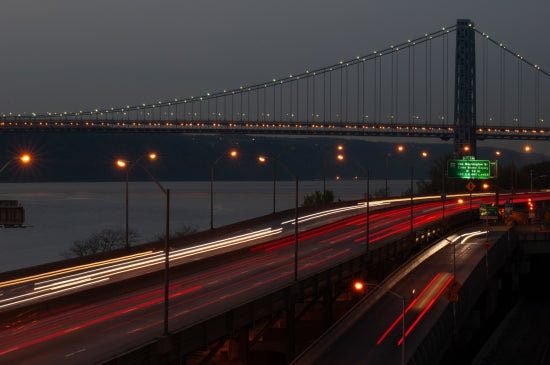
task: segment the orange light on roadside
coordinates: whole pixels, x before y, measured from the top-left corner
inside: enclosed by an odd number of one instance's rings
[[[345,148],[341,145],[338,145],[337,148],[338,151],[341,151]]]
[[[337,160],[342,161],[344,160],[344,155],[340,154],[337,155]]]
[[[149,157],[150,160],[155,160],[157,158],[157,154],[155,153],[150,153],[148,157]]]
[[[31,162],[31,156],[28,154],[24,154],[20,157],[20,161],[25,164],[27,164]]]
[[[461,198],[460,198],[457,200],[458,204],[463,204],[464,202],[465,201]]]
[[[422,151],[421,156],[425,158],[426,157],[428,157],[428,152],[424,151]]]
[[[122,168],[126,167],[127,163],[125,161],[121,160],[117,160],[116,163],[118,167]]]
[[[263,156],[258,156],[258,161],[261,163],[265,163],[267,160],[267,158]]]
[[[524,147],[524,151],[528,153],[529,152],[530,152],[532,148],[530,147],[532,146],[527,145]]]
[[[470,146],[467,145],[463,147],[463,149],[465,152],[469,152],[470,150]]]
[[[230,157],[234,158],[238,156],[238,154],[237,150],[231,150],[229,154],[230,156]]]
[[[501,154],[501,151],[497,150],[496,152],[495,150],[495,155],[498,156],[502,155]]]
[[[403,152],[405,149],[403,145],[398,145],[397,147],[397,151],[399,152]]]
[[[355,281],[353,285],[354,290],[358,291],[362,291],[364,289],[364,285],[363,282],[359,281]]]
[[[489,184],[487,183],[483,183],[482,188],[484,189],[488,189],[489,188]]]

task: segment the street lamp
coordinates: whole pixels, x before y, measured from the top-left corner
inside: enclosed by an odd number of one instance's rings
[[[391,156],[391,152],[388,152],[385,156],[385,197],[387,200],[389,192],[388,187],[388,181],[389,161],[389,157]],[[404,151],[404,146],[402,145],[398,145],[396,148],[397,152],[400,153]]]
[[[13,162],[18,161],[22,164],[25,165],[30,163],[32,159],[31,158],[30,154],[26,153],[25,153],[21,155],[13,158],[4,163],[4,164],[0,169],[0,173],[1,173]]]
[[[414,171],[413,164],[409,162],[410,172],[410,235],[412,239],[413,233],[413,217],[414,197],[414,187],[413,183]],[[420,151],[420,157],[425,158],[429,157],[428,156],[428,152],[424,151]],[[405,147],[402,145],[397,146],[397,151],[401,153],[405,151]]]
[[[165,189],[155,177],[150,172],[146,167],[138,163],[139,159],[129,167],[140,166],[156,184],[165,195],[166,197],[166,211],[165,234],[165,246],[164,250],[165,256],[164,281],[164,323],[163,336],[168,336],[168,313],[169,291],[169,245],[170,227],[169,225],[170,217],[169,213],[170,209],[170,189]],[[126,167],[126,162],[122,160],[118,160],[117,165],[121,167]],[[149,158],[156,159],[156,154],[149,154]],[[128,167],[127,172],[131,169]]]
[[[366,233],[365,243],[366,249],[366,257],[367,263],[369,260],[369,246],[370,240],[369,236],[370,232],[370,226],[369,228],[370,222],[369,212],[370,198],[370,190],[369,192],[370,187],[369,170],[362,165],[354,158],[350,154],[350,159],[365,173],[366,179],[365,205],[366,207],[366,227],[365,225]],[[336,158],[340,161],[344,160],[344,154],[339,154]]]
[[[402,301],[402,312],[401,316],[402,332],[402,339],[397,343],[401,342],[402,349],[401,354],[401,365],[405,365],[406,361],[405,360],[405,339],[406,335],[405,328],[405,317],[406,311],[405,300],[405,296],[402,295],[392,290],[387,289],[386,292],[396,297]],[[371,287],[375,289],[380,288],[382,284],[378,284],[370,283],[364,284],[361,282],[356,282],[352,285],[354,285],[355,290],[362,290],[364,286]],[[389,329],[393,328],[393,324],[391,328]]]
[[[290,171],[281,161],[273,157],[271,157],[275,163],[279,163],[287,173],[295,182],[295,203],[294,236],[295,240],[294,245],[294,281],[297,282],[298,280],[298,178],[293,174]],[[258,162],[262,163],[266,163],[268,160],[270,158],[264,155],[260,155],[262,156],[258,156]]]
[[[387,200],[388,196],[388,169],[389,167],[388,160],[391,155],[392,154],[388,152],[385,157],[385,197]]]
[[[213,229],[213,188],[214,172],[214,168],[217,163],[224,157],[227,156],[225,153],[221,155],[211,164],[210,169],[210,229]],[[228,154],[230,158],[235,158],[238,156],[238,152],[235,150],[231,150]]]
[[[323,159],[323,202],[325,201],[326,193],[326,188],[327,160],[327,156],[334,151],[330,150],[324,154]],[[343,151],[344,147],[342,145],[338,145],[336,148],[337,152]],[[338,157],[340,155],[337,155],[337,159]]]
[[[140,163],[140,161],[147,157],[150,160],[156,160],[157,156],[156,153],[151,153],[140,156],[138,159],[131,163],[125,160],[120,159],[116,161],[116,165],[120,168],[125,168],[125,246],[127,250],[129,247],[129,218],[128,220],[129,212],[129,201],[128,197],[129,193],[129,174],[132,169]]]

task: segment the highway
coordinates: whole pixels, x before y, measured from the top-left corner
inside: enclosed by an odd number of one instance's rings
[[[355,316],[355,320],[345,324],[338,324],[346,330],[333,328],[326,333],[327,341],[333,332],[342,334],[336,339],[332,338],[330,344],[320,341],[294,360],[296,364],[333,364],[337,363],[356,364],[402,364],[402,356],[405,356],[404,364],[430,330],[447,306],[452,305],[445,296],[446,289],[453,282],[463,283],[477,264],[485,258],[486,250],[482,243],[487,241],[494,242],[505,232],[501,230],[493,231],[486,231],[484,225],[476,227],[470,227],[443,239],[433,245],[429,255],[420,256],[417,266],[405,275],[385,293],[376,300],[369,301],[367,297],[355,310],[364,314]],[[377,290],[378,286],[373,286],[365,290]],[[403,308],[405,312],[405,322],[403,327]],[[368,308],[361,310],[360,305]],[[454,333],[448,333],[449,338]],[[402,340],[405,332],[405,341]]]
[[[97,298],[80,296],[78,301],[58,301],[56,306],[44,305],[27,307],[42,301],[91,288],[157,271],[162,271],[164,256],[163,252],[144,252],[139,254],[81,267],[74,267],[63,270],[1,283],[0,310],[13,315],[3,322],[0,332],[0,362],[19,364],[91,364],[100,362],[160,337],[163,326],[163,288],[158,281],[145,280],[131,291],[112,292]],[[169,291],[169,331],[185,328],[238,305],[291,284],[294,278],[294,219],[211,241],[203,242],[192,247],[171,250],[171,268],[239,248],[246,248],[245,253],[214,265],[206,265],[199,270],[171,275]],[[365,206],[361,204],[299,218],[298,278],[303,278],[364,253],[366,233]],[[410,207],[405,204],[384,212],[376,212],[376,204],[390,204],[391,202],[371,202],[369,239],[371,248],[382,245],[410,229]],[[441,201],[414,204],[414,228],[419,229],[424,223],[441,219]],[[446,216],[469,209],[469,204],[460,204],[453,200],[446,203],[445,210]],[[487,198],[475,198],[472,205],[477,206]],[[441,278],[437,285],[444,286],[446,282]],[[418,288],[425,282],[425,278],[419,281]],[[394,311],[387,305],[388,312]]]

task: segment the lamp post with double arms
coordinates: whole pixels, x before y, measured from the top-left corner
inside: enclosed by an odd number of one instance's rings
[[[324,154],[323,159],[323,202],[325,202],[326,196],[326,184],[327,166],[327,156],[335,151],[329,150]],[[340,153],[345,148],[341,145],[338,145],[336,148],[337,153]]]
[[[164,254],[165,258],[164,267],[164,303],[163,336],[168,336],[168,315],[169,293],[169,255],[170,245],[169,241],[170,233],[170,193],[170,189],[165,189],[156,178],[152,175],[150,171],[137,160],[131,167],[137,166],[141,167],[166,196],[166,208],[165,215],[166,219],[165,224],[165,241]],[[123,160],[118,160],[117,164],[120,168],[125,167],[127,162]],[[156,159],[156,154],[154,158]],[[128,174],[129,169],[127,169]]]
[[[135,166],[139,165],[144,158],[148,158],[150,160],[156,160],[157,156],[156,153],[149,153],[139,157],[139,158],[132,162],[120,159],[116,161],[117,167],[125,169],[125,246],[127,250],[129,247],[129,175],[131,171]]]
[[[411,239],[413,239],[414,227],[413,221],[414,199],[414,168],[412,163],[408,163],[410,170],[410,233]],[[397,147],[397,152],[401,153],[405,152],[405,148],[402,144]],[[419,155],[422,158],[427,158],[429,153],[425,151],[421,151]]]
[[[366,255],[367,263],[369,260],[370,226],[370,216],[369,218],[370,212],[369,213],[370,205],[370,185],[369,170],[362,165],[354,158],[350,154],[349,158],[364,172],[366,179],[365,203],[366,209],[366,226],[365,224],[366,233],[365,231],[366,236],[365,241],[366,251]],[[343,161],[345,158],[343,154],[339,154],[337,157],[338,161]]]
[[[270,156],[262,155],[258,157],[258,162],[262,163],[266,163],[270,158],[273,159],[274,163],[279,163],[281,166],[287,173],[295,182],[295,206],[294,229],[294,281],[297,282],[298,280],[298,178],[293,174],[290,171],[279,159]]]

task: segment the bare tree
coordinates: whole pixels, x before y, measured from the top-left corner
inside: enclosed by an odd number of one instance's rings
[[[113,250],[125,247],[125,230],[116,230],[107,228],[99,232],[94,233],[89,237],[83,240],[78,240],[73,242],[73,246],[61,255],[66,258],[80,257]],[[136,232],[129,230],[129,243],[131,244],[136,243],[139,236]]]

